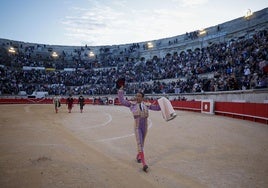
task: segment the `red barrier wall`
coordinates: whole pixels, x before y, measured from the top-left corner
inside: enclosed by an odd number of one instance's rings
[[[268,124],[268,104],[256,103],[246,103],[228,102],[215,102],[215,114],[242,119],[259,122]]]
[[[201,101],[171,101],[171,103],[174,108],[174,109],[179,110],[185,110],[192,111],[201,112]]]
[[[248,103],[228,102],[215,102],[215,114],[217,115],[221,115],[236,118],[253,121],[268,124],[268,104],[256,103]],[[34,99],[24,98],[18,99],[0,98],[0,104],[52,104],[52,98]],[[201,112],[201,101],[171,101],[172,106],[177,110],[185,110],[192,111]],[[93,100],[91,99],[85,99],[85,103],[88,104],[93,104]],[[120,105],[117,98],[116,100],[115,98],[114,104],[116,105]],[[66,99],[64,98],[60,100],[64,104],[66,103]],[[157,102],[156,101],[150,101],[148,102],[155,103]],[[78,103],[77,99],[75,99],[75,103]]]
[[[51,104],[53,103],[53,99],[49,98],[38,99],[22,98],[20,99],[16,98],[18,99],[0,98],[0,104]],[[92,104],[93,102],[93,100],[91,99],[85,99],[85,104]],[[65,104],[66,102],[66,98],[62,98],[61,101],[62,104]],[[74,104],[77,104],[78,103],[78,99],[74,99]]]
[[[4,98],[0,99],[0,104],[52,104],[52,99],[48,98],[39,99],[23,98],[17,99],[19,98],[15,99],[8,99],[10,98],[2,99]]]

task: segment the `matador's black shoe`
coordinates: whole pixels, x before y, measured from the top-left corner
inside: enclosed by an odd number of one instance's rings
[[[147,172],[148,166],[149,165],[144,165],[143,167],[143,171],[146,172]]]

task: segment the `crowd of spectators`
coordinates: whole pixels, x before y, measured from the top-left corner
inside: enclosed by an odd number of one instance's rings
[[[44,65],[44,61],[31,61],[30,52],[34,49],[25,49],[25,53],[18,56],[14,56],[11,61],[21,63],[21,67],[6,66],[1,62],[0,72],[1,78],[0,82],[1,94],[7,94],[16,95],[21,91],[25,91],[28,95],[35,91],[46,91],[51,95],[57,94],[64,95],[72,94],[97,95],[116,94],[115,81],[122,76],[126,78],[126,93],[133,94],[142,89],[146,94],[157,93],[182,93],[205,92],[255,89],[268,87],[268,35],[267,30],[257,32],[252,38],[247,38],[218,43],[214,43],[209,46],[200,49],[183,51],[179,53],[167,54],[165,57],[161,58],[155,56],[148,60],[136,58],[127,60],[113,57],[113,54],[109,55],[109,59],[105,59],[106,63],[101,65],[98,69],[86,66],[85,62],[73,71],[64,71],[61,69],[57,69],[50,71],[40,69],[22,70],[23,66],[39,67]],[[134,44],[127,52],[133,52],[136,48],[140,48],[138,44]],[[64,64],[64,60],[60,67],[68,67],[68,63]]]

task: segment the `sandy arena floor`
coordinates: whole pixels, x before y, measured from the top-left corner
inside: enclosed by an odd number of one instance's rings
[[[250,188],[254,187],[263,188],[268,187],[268,125],[219,116],[207,115],[193,112],[177,111],[178,117],[168,123],[163,120],[160,112],[151,111],[149,120],[150,126],[145,147],[145,154],[149,168],[148,173],[143,172],[141,164],[136,163],[136,145],[133,133],[133,121],[129,108],[114,106],[99,106],[87,105],[83,114],[79,113],[79,107],[75,106],[72,113],[67,113],[67,107],[63,105],[58,114],[54,113],[53,104],[49,105],[0,105],[0,187],[7,188],[11,187],[28,188],[52,188],[57,187],[72,188],[77,187],[86,188],[90,187],[95,188],[138,188],[162,187],[169,188],[200,188],[204,187],[215,188]]]

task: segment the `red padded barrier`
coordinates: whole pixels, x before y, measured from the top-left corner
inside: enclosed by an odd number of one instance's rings
[[[258,103],[249,103],[227,102],[215,102],[215,114],[242,119],[268,124],[268,104]],[[0,104],[52,104],[53,101],[52,98],[35,99],[27,98],[17,98],[13,99],[7,98],[0,98]],[[185,110],[201,112],[201,101],[171,101],[171,103],[176,110]],[[93,100],[91,99],[85,99],[85,103],[88,104],[93,104]],[[114,101],[115,106],[116,105],[120,105],[118,100],[117,97]],[[61,100],[63,104],[66,103],[66,98],[62,98]],[[156,101],[150,100],[151,103],[156,103]],[[75,103],[78,103],[77,99],[75,99]]]
[[[268,104],[257,104],[255,108],[256,110],[256,116],[264,117],[268,118]]]
[[[242,114],[250,115],[255,116],[257,115],[256,106],[258,106],[254,103],[244,103],[243,106],[243,110]]]
[[[5,99],[1,98],[0,100],[0,104],[52,104],[52,99],[47,98],[39,99],[25,98],[15,99],[11,99],[9,98]]]
[[[51,104],[53,103],[53,99],[50,98],[36,99],[23,98],[17,99],[4,98],[0,98],[0,104]],[[85,99],[85,104],[92,104],[93,102],[93,100],[91,99]],[[66,98],[62,98],[61,100],[62,104],[65,104],[66,102]],[[78,99],[75,99],[74,102],[74,104],[77,104],[78,103]]]
[[[180,110],[184,110],[195,111],[201,112],[201,101],[171,101],[171,103],[174,109]]]
[[[258,103],[246,103],[228,102],[215,102],[215,114],[242,119],[259,122],[268,124],[268,104]]]

